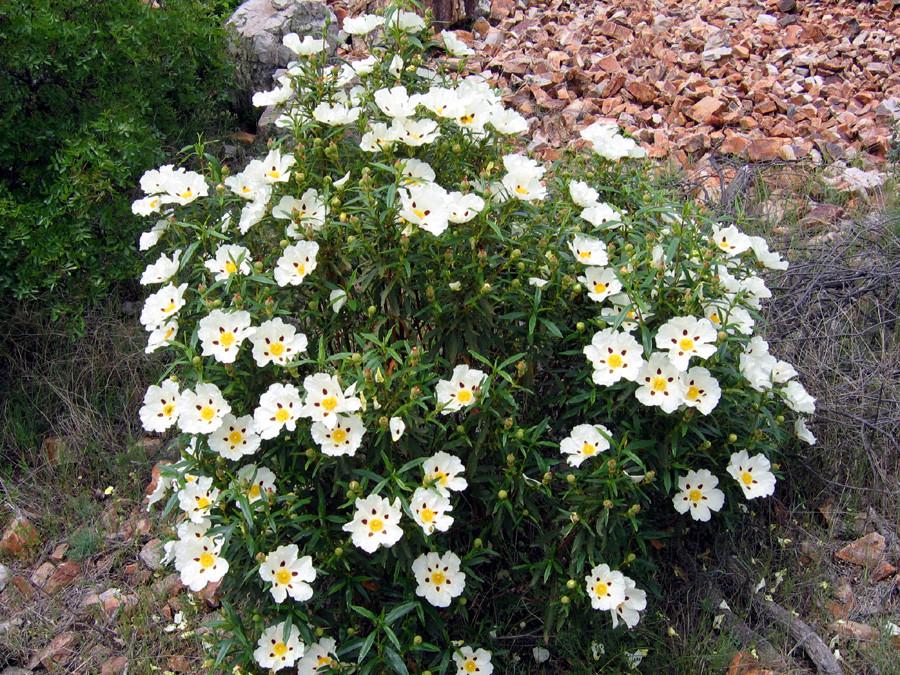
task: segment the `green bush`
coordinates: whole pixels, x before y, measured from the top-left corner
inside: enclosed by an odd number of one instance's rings
[[[134,249],[139,223],[130,213],[128,191],[143,170],[222,122],[231,69],[225,55],[223,30],[209,8],[198,0],[172,0],[156,10],[137,0],[98,2],[94,0],[62,0],[56,1],[8,0],[0,5],[0,293],[20,300],[44,300],[53,312],[77,314],[82,303],[103,296],[113,283],[134,277],[137,261]]]

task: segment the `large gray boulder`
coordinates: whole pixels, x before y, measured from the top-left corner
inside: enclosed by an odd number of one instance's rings
[[[302,36],[309,35],[321,39],[327,23],[326,37],[330,55],[335,52],[338,35],[338,27],[335,15],[321,0],[248,0],[239,6],[225,24],[230,33],[229,50],[236,63],[236,103],[240,109],[249,110],[253,93],[273,88],[273,75],[276,70],[285,68],[289,61],[296,59],[295,55],[281,43],[283,36],[292,32]]]

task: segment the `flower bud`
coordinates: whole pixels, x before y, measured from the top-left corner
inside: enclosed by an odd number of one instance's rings
[[[527,371],[527,364],[523,361],[517,361],[516,368],[517,374],[520,378],[524,376]]]
[[[473,542],[473,548],[477,549],[482,548],[483,544],[481,538],[476,538]]]
[[[640,504],[634,504],[627,510],[627,515],[632,517],[637,515],[640,512],[641,508]]]
[[[410,390],[409,396],[410,400],[414,400],[418,399],[421,395],[421,388],[418,386],[413,386]]]
[[[506,500],[508,497],[508,492],[504,489],[502,489],[498,491],[497,495],[498,499],[502,500]]]
[[[371,319],[377,313],[377,309],[374,305],[370,305],[367,309],[367,314]]]
[[[508,430],[511,429],[514,423],[513,419],[510,417],[508,417],[504,419],[503,425],[504,429]]]
[[[516,260],[520,257],[522,253],[520,249],[516,248],[511,252],[510,257],[511,260]]]
[[[514,465],[516,461],[516,456],[512,453],[508,453],[506,456],[506,461],[509,466],[513,466]]]
[[[335,196],[330,200],[330,204],[332,208],[337,208],[341,205],[341,201],[339,197]]]
[[[572,579],[569,579],[566,583],[566,587],[571,590],[576,588],[577,584],[576,580]]]
[[[305,452],[305,456],[310,459],[314,458],[316,456],[316,452],[314,448],[310,447],[308,448],[307,448]]]
[[[629,564],[635,561],[637,556],[633,553],[629,553],[626,557],[624,563],[625,564]]]
[[[785,417],[782,415],[777,415],[776,418],[776,422],[780,424],[783,424],[785,420]]]
[[[200,356],[194,356],[192,359],[192,365],[196,367],[198,367],[202,364],[202,360]]]
[[[552,473],[548,471],[549,472],[545,472],[542,478],[542,483],[545,485],[549,484],[552,480],[553,475]]]
[[[315,636],[319,638],[323,637],[325,632],[323,628],[319,627],[318,626],[315,630]]]
[[[607,510],[611,510],[612,509],[614,505],[612,501],[608,499],[607,499],[603,501],[603,508]]]
[[[717,336],[718,340],[722,341],[726,339],[728,334],[724,331],[718,331]]]
[[[460,606],[466,606],[468,601],[466,597],[462,596],[464,597],[460,597],[458,602]]]
[[[580,522],[580,515],[576,512],[572,512],[570,515],[570,521],[574,524]]]
[[[728,437],[728,441],[731,443],[736,443],[738,439],[737,435],[733,433],[730,433]]]
[[[565,595],[564,595],[560,597],[560,603],[564,605],[568,605],[570,601],[570,600],[569,596]]]
[[[413,644],[417,646],[422,644],[423,640],[423,638],[419,635],[415,635],[413,639]]]
[[[584,331],[586,327],[585,323],[581,321],[578,321],[576,325],[576,331],[580,333]]]
[[[576,476],[570,473],[566,475],[566,480],[570,485],[575,483],[576,481]]]
[[[266,554],[262,552],[258,552],[255,557],[255,560],[260,563],[263,563],[266,559]]]
[[[290,245],[290,241],[286,239],[283,239],[279,241],[279,245],[281,248],[285,248]]]
[[[334,550],[334,555],[339,558],[342,557],[343,553],[343,548],[341,547],[336,547]],[[350,630],[352,630],[352,627],[351,629],[348,629],[348,635]]]
[[[381,416],[378,421],[378,424],[381,429],[388,429],[389,425],[389,421],[388,417],[384,416]]]
[[[514,435],[517,440],[523,440],[525,435],[524,430],[520,428],[521,429],[517,429]]]

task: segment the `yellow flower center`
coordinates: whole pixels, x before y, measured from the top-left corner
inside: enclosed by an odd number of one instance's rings
[[[434,519],[436,512],[425,506],[422,510],[420,515],[423,522],[427,523],[431,523]]]
[[[328,396],[323,398],[321,402],[321,406],[328,412],[333,412],[338,404],[337,398],[334,396]]]
[[[209,422],[213,420],[216,414],[216,410],[210,405],[207,405],[202,407],[200,414],[201,419],[207,422]]]
[[[605,596],[608,592],[608,586],[605,582],[601,581],[595,584],[594,590],[595,594],[599,597]]]
[[[654,392],[661,393],[667,390],[667,379],[661,376],[657,376],[652,379],[651,384],[651,388]]]
[[[695,344],[693,340],[688,337],[683,337],[679,342],[679,346],[681,350],[686,352],[693,350]]]
[[[181,198],[186,199],[190,198],[193,194],[192,188],[189,187],[186,189],[181,193],[179,195]]]
[[[175,328],[173,327],[169,327],[166,331],[163,337],[163,340],[169,340],[175,332]]]
[[[254,483],[248,490],[248,496],[255,499],[261,496],[261,488],[258,483]]]
[[[275,414],[275,420],[280,423],[284,423],[289,419],[290,415],[286,408],[279,408]]]
[[[282,642],[278,642],[272,647],[272,651],[276,656],[281,657],[285,655],[288,651],[288,648],[286,644]]]
[[[712,312],[708,317],[711,322],[717,325],[721,323],[721,320],[718,314],[718,312]]]
[[[445,583],[446,579],[445,575],[442,571],[438,570],[431,574],[431,582],[436,585],[440,585]]]
[[[162,414],[166,417],[170,417],[174,413],[175,409],[175,404],[171,402],[163,405],[162,410]]]
[[[237,430],[232,430],[228,436],[228,440],[231,445],[235,445],[240,444],[243,440],[243,434]]]
[[[473,396],[471,391],[468,389],[461,389],[457,394],[457,400],[461,403],[466,404],[472,401]]]
[[[273,342],[269,347],[269,351],[271,355],[276,356],[280,356],[284,353],[285,349],[284,344],[280,342]]]
[[[231,331],[226,331],[219,336],[219,341],[222,346],[227,348],[232,346],[236,339],[235,334]]]
[[[281,176],[281,172],[277,169],[273,167],[273,168],[266,173],[267,176],[275,180],[279,179]]]
[[[215,558],[210,552],[205,552],[200,555],[199,559],[199,563],[204,570],[213,567],[215,564]]]
[[[525,187],[521,185],[517,185],[515,189],[515,192],[520,195],[525,195],[529,194],[529,191]]]
[[[417,209],[412,209],[412,213],[418,218],[420,219],[424,219],[426,217],[426,213],[424,211]]]
[[[478,668],[477,664],[474,659],[470,659],[465,662],[464,668],[466,672],[471,673],[477,672]]]
[[[474,120],[474,114],[465,114],[460,117],[459,120],[461,124],[471,124]]]
[[[685,394],[685,398],[692,401],[697,399],[700,394],[699,388],[695,385],[690,385],[686,393]]]
[[[200,509],[205,509],[209,507],[211,502],[206,496],[196,497],[196,506]]]
[[[752,484],[753,480],[752,474],[748,471],[743,471],[741,475],[741,480],[743,484],[748,486]]]
[[[170,300],[170,301],[164,308],[163,306],[162,312],[167,315],[175,311],[176,307],[174,300]]]
[[[243,187],[242,185],[242,192],[245,194],[249,194],[252,192],[252,188],[248,185],[244,185]]]
[[[225,271],[229,274],[234,274],[238,269],[236,264],[232,261],[228,259],[224,266]]]
[[[437,481],[441,486],[446,486],[448,483],[448,474],[440,470],[436,470],[433,475],[433,479]]]
[[[607,284],[600,282],[596,282],[593,287],[594,293],[598,294],[603,293],[607,290]]]
[[[591,257],[591,253],[588,249],[584,251],[580,251],[578,255],[580,259],[585,260],[590,258]]]
[[[327,656],[319,656],[317,659],[317,668],[320,668],[324,666],[334,666],[334,660]]]
[[[618,368],[622,366],[624,362],[622,356],[617,353],[613,353],[608,357],[607,362],[608,366],[614,369]]]
[[[275,575],[275,579],[278,584],[282,585],[286,585],[292,580],[292,575],[290,571],[286,569],[280,569]]]
[[[296,269],[297,274],[302,276],[306,274],[305,269],[305,265],[301,263],[294,263],[295,271]]]
[[[344,429],[338,428],[332,432],[331,436],[333,443],[343,443],[346,441],[348,434]]]
[[[689,500],[695,504],[700,502],[703,496],[701,491],[695,488],[689,491],[688,496]]]
[[[369,528],[372,532],[377,533],[384,529],[384,523],[382,519],[378,518],[372,518],[369,522]]]
[[[595,445],[588,442],[584,442],[581,450],[582,454],[587,456],[591,456],[596,453],[597,449]]]

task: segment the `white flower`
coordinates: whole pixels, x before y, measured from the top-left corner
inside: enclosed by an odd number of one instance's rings
[[[372,73],[378,62],[377,58],[373,56],[370,56],[365,58],[349,62],[345,65],[351,69],[355,75],[361,77]],[[334,185],[338,185],[336,181]]]
[[[428,109],[439,117],[447,119],[456,119],[459,106],[459,100],[457,92],[455,90],[442,87],[432,87],[429,91],[424,94],[418,96],[418,103]]]
[[[708,304],[704,307],[704,316],[718,329],[723,329],[730,334],[737,332],[741,334],[748,335],[752,333],[755,322],[749,312],[743,308],[736,306],[728,307],[721,304],[713,302]]]
[[[217,361],[224,363],[234,363],[243,341],[254,334],[256,329],[251,326],[251,315],[245,311],[225,312],[219,309],[215,309],[199,321],[198,328],[198,337],[202,345],[202,352],[204,356],[212,356]]]
[[[542,288],[546,286],[550,281],[536,277],[529,277],[528,280],[529,285],[533,286],[537,288]]]
[[[371,124],[369,129],[362,137],[360,141],[360,148],[366,152],[372,152],[383,151],[399,140],[400,134],[400,129],[393,125],[389,127],[385,124],[376,122]]]
[[[299,199],[288,196],[284,196],[272,210],[272,216],[278,219],[285,219],[291,221],[286,231],[288,236],[299,239],[302,231],[309,227],[314,231],[320,230],[324,224],[328,211],[326,204],[315,189],[309,187]]]
[[[625,575],[625,599],[615,607],[610,610],[613,628],[617,628],[620,618],[624,623],[630,629],[637,625],[640,619],[640,612],[646,608],[647,603],[645,591],[636,587],[635,581],[629,577]]]
[[[403,159],[403,165],[400,183],[403,186],[433,182],[436,177],[434,170],[427,162],[414,158]]]
[[[403,59],[399,55],[395,54],[391,60],[388,66],[388,72],[396,78],[399,78],[404,66]]]
[[[185,168],[180,168],[176,169],[171,164],[162,166],[158,169],[152,169],[145,171],[139,182],[141,189],[148,195],[158,194],[167,191],[169,186],[178,174],[184,174]]]
[[[180,205],[185,205],[194,201],[199,197],[204,197],[208,195],[208,185],[204,177],[200,174],[192,171],[186,172],[182,168],[164,181],[165,194],[161,196],[164,204],[172,203]]]
[[[268,627],[258,640],[257,648],[254,652],[254,659],[261,668],[277,671],[294,666],[297,660],[303,657],[305,650],[305,646],[300,640],[299,629],[292,624],[288,633],[287,622]]]
[[[621,224],[622,216],[620,212],[614,207],[607,203],[601,202],[590,206],[583,209],[579,216],[596,227],[610,223]],[[612,228],[613,224],[608,226]]]
[[[163,346],[167,346],[176,338],[179,327],[178,320],[172,319],[151,331],[145,351],[148,354],[153,353]]]
[[[275,318],[264,322],[258,327],[250,339],[253,345],[252,354],[258,367],[263,367],[270,363],[283,366],[292,361],[300,353],[306,351],[308,344],[307,336],[302,333],[298,333],[295,327],[279,318]]]
[[[451,604],[452,599],[461,595],[465,587],[466,575],[460,571],[460,560],[457,555],[449,551],[442,556],[434,552],[422,554],[412,563],[412,571],[417,582],[416,595],[425,598],[431,605],[442,608],[447,607]]]
[[[324,51],[326,47],[325,40],[321,39],[316,39],[309,35],[303,36],[302,41],[298,34],[292,32],[284,35],[282,42],[286,47],[299,56],[310,56]]]
[[[151,195],[134,201],[131,206],[131,210],[134,215],[143,216],[148,216],[159,211],[163,203],[160,195]],[[154,244],[151,244],[148,248]],[[143,247],[141,250],[145,250]]]
[[[270,186],[267,190],[261,193],[263,196],[249,203],[241,210],[238,227],[240,233],[245,234],[255,225],[260,222],[267,212],[268,206],[268,200],[271,195]]]
[[[473,404],[479,391],[487,376],[483,371],[470,368],[465,365],[458,365],[454,369],[450,380],[440,380],[436,387],[436,395],[441,414],[450,414]]]
[[[263,180],[270,184],[286,182],[290,180],[290,168],[294,165],[296,161],[293,155],[288,155],[282,156],[280,149],[276,148],[269,152],[263,162]]]
[[[617,324],[621,329],[630,333],[634,331],[642,324],[652,317],[654,313],[644,310],[639,315],[637,306],[629,297],[625,292],[612,295],[609,300],[615,307],[602,307],[600,314],[611,324]]]
[[[751,242],[749,237],[738,230],[735,226],[731,225],[723,228],[715,227],[713,230],[713,239],[717,247],[731,257],[737,256],[751,248]]]
[[[356,17],[346,17],[343,22],[343,31],[351,35],[364,35],[369,33],[384,24],[385,21],[383,17],[372,14],[364,14]]]
[[[331,669],[337,670],[339,665],[337,660],[331,656],[336,654],[336,643],[334,639],[328,638],[322,638],[316,643],[308,647],[302,659],[297,663],[298,671],[298,675],[317,675]]]
[[[774,493],[776,478],[772,472],[769,460],[762,453],[750,457],[745,450],[732,454],[727,469],[728,473],[737,481],[747,499],[770,496]]]
[[[492,675],[494,668],[491,662],[491,652],[482,648],[475,650],[468,646],[462,646],[459,650],[454,652],[453,656],[454,662],[457,667],[457,675],[470,675],[474,673],[478,675]]]
[[[252,273],[250,251],[244,246],[228,244],[222,244],[216,250],[215,257],[205,261],[204,265],[214,276],[215,281],[224,281],[228,279],[234,274],[247,275]]]
[[[155,330],[175,316],[185,303],[184,294],[187,287],[186,283],[176,286],[170,283],[148,297],[143,306],[140,318],[141,324],[149,331]]]
[[[762,305],[762,300],[767,299],[772,297],[772,292],[766,285],[763,279],[757,276],[749,276],[739,282],[740,289],[743,293],[745,302],[752,307],[756,309],[760,309]]]
[[[454,114],[453,120],[460,128],[468,130],[476,137],[483,135],[485,125],[490,121],[493,113],[493,104],[480,95],[461,96],[458,88],[456,104],[451,109]]]
[[[622,283],[618,280],[615,270],[608,268],[592,266],[585,269],[585,274],[576,278],[585,288],[588,292],[588,297],[595,302],[603,302],[612,295],[619,293],[622,289]]]
[[[764,391],[771,388],[771,381],[772,373],[777,364],[777,360],[768,352],[768,344],[759,336],[754,336],[748,343],[739,358],[739,366],[741,373],[748,381],[751,387],[758,391]]]
[[[285,247],[282,256],[278,259],[274,273],[274,277],[277,284],[282,287],[300,285],[307,275],[316,269],[317,265],[316,257],[320,246],[314,241],[304,241]]]
[[[401,207],[399,215],[402,219],[423,229],[436,236],[444,232],[448,226],[449,214],[447,210],[448,194],[442,187],[434,183],[425,183],[410,186],[406,189],[400,191]]]
[[[138,413],[144,429],[149,432],[164,432],[175,424],[178,418],[178,412],[177,403],[180,395],[177,383],[168,379],[158,386],[154,385],[149,386],[143,400],[143,404]]]
[[[208,515],[210,509],[218,499],[219,490],[212,487],[212,477],[199,477],[189,482],[178,492],[179,507],[193,523],[202,524]]]
[[[294,93],[293,88],[289,80],[282,82],[272,90],[266,91],[255,92],[252,97],[251,102],[254,107],[263,107],[276,106],[285,103],[293,97]]]
[[[340,102],[333,104],[322,102],[313,111],[313,116],[317,121],[330,126],[335,126],[351,124],[357,121],[361,112],[360,108]]]
[[[516,198],[526,201],[542,200],[547,194],[546,187],[540,182],[545,170],[537,162],[522,155],[513,154],[504,156],[503,160],[507,173],[500,181],[501,196]]]
[[[802,384],[797,380],[790,380],[782,389],[786,405],[795,412],[808,415],[812,415],[815,411],[815,398],[810,395]]]
[[[229,562],[220,555],[222,541],[203,536],[191,538],[183,541],[177,546],[176,551],[175,565],[179,572],[182,583],[192,591],[197,592],[203,589],[210,583],[219,582],[229,570]]]
[[[171,257],[161,254],[159,258],[153,263],[147,266],[142,275],[140,281],[140,285],[149,285],[165,283],[178,272],[180,255],[182,251],[179,249],[172,253]]]
[[[346,291],[342,289],[333,289],[329,295],[329,303],[332,309],[335,314],[339,313],[342,307],[346,304],[348,297]]]
[[[609,449],[610,445],[609,440],[611,433],[604,425],[581,424],[574,427],[569,436],[560,441],[560,449],[571,466],[579,467],[585,460],[595,456],[599,453]]]
[[[270,591],[275,602],[280,604],[289,596],[294,600],[303,602],[311,598],[314,591],[309,584],[316,579],[316,571],[313,566],[311,556],[298,557],[300,551],[295,544],[280,546],[268,554],[260,566],[259,573],[263,581],[272,584]]]
[[[798,439],[801,440],[810,445],[815,445],[817,441],[816,437],[812,433],[807,426],[805,418],[798,418],[795,420],[794,427],[795,433]]]
[[[243,171],[225,178],[224,183],[233,193],[247,200],[255,200],[265,195],[267,201],[270,188],[265,179],[266,166],[261,160],[251,160]]]
[[[519,134],[528,131],[529,125],[527,120],[515,110],[496,105],[492,110],[489,120],[489,123],[499,132],[506,135]]]
[[[405,423],[402,418],[395,416],[390,418],[389,423],[389,427],[392,440],[396,443],[402,437],[405,431],[406,427]]]
[[[400,122],[399,131],[399,140],[410,147],[417,147],[431,143],[440,135],[438,124],[434,120],[426,119],[419,120],[405,119]]]
[[[673,413],[684,401],[684,386],[681,380],[679,370],[671,362],[665,353],[655,352],[639,371],[637,381],[640,385],[635,393],[636,398],[646,406],[659,406],[665,413]]]
[[[777,252],[770,251],[767,241],[763,238],[758,236],[749,236],[750,246],[758,260],[763,266],[769,269],[780,270],[787,270],[790,264],[782,258]]]
[[[782,360],[778,360],[772,370],[772,379],[774,383],[783,384],[796,377],[798,374],[792,364]]]
[[[304,380],[303,386],[307,394],[302,414],[315,422],[319,422],[333,430],[338,424],[337,415],[341,413],[350,413],[355,412],[361,408],[361,401],[355,394],[355,384],[343,391],[336,376],[332,376],[325,373],[317,373],[307,376]]]
[[[706,469],[697,471],[688,471],[687,475],[679,477],[678,482],[679,492],[673,497],[673,505],[678,513],[683,514],[690,510],[691,517],[695,520],[702,521],[709,521],[711,517],[711,512],[718,512],[724,504],[724,493],[716,487],[718,483],[718,479]]]
[[[395,498],[392,504],[387,498],[374,495],[363,498],[357,498],[355,502],[356,510],[352,521],[343,526],[343,531],[351,533],[352,542],[356,546],[369,553],[373,553],[379,546],[392,547],[403,535],[403,531],[399,525],[402,513],[399,498]]]
[[[596,238],[580,234],[576,234],[573,240],[569,243],[569,247],[573,254],[576,261],[582,264],[590,266],[605,266],[608,262],[607,248],[604,242]]]
[[[196,434],[211,433],[220,427],[224,416],[231,412],[231,408],[216,385],[211,383],[201,383],[196,385],[195,390],[186,389],[181,394],[177,403],[178,421],[179,429],[186,433]]]
[[[266,467],[258,467],[252,463],[244,466],[237,472],[236,477],[238,484],[246,487],[245,494],[249,503],[253,504],[268,495],[276,493],[275,477],[275,473]]]
[[[164,545],[164,555],[161,561],[164,565],[173,562],[178,556],[180,551],[184,548],[185,544],[191,540],[204,538],[211,527],[211,522],[207,519],[202,519],[196,523],[189,520],[184,520],[179,523],[176,529],[177,539],[168,541]]]
[[[396,86],[391,88],[383,88],[374,92],[373,97],[376,104],[383,113],[392,118],[407,118],[413,116],[417,103],[417,99],[410,97],[404,86]]]
[[[696,366],[681,375],[684,392],[683,404],[695,408],[703,415],[708,415],[716,406],[720,400],[721,390],[717,381],[706,368]]]
[[[593,381],[597,384],[603,386],[609,386],[617,382],[621,379],[636,381],[639,373],[644,363],[642,346],[629,333],[618,331],[612,328],[608,328],[595,333],[590,344],[583,348],[583,352],[594,368]]]
[[[256,431],[252,416],[246,415],[238,418],[230,414],[223,417],[222,425],[209,436],[209,445],[210,449],[226,459],[233,460],[238,460],[242,457],[255,453],[260,445],[260,438]]]
[[[410,503],[410,508],[416,522],[423,530],[426,536],[433,534],[435,530],[444,532],[450,528],[454,520],[449,514],[452,508],[449,498],[445,494],[421,487],[416,489]]]
[[[598,121],[580,132],[581,136],[590,142],[594,151],[602,157],[614,161],[627,157],[638,158],[646,157],[646,153],[634,140],[620,135],[618,127],[614,123]]]
[[[353,456],[361,445],[365,430],[360,414],[346,415],[338,414],[333,429],[320,422],[313,423],[311,427],[311,433],[314,441],[318,444],[325,455],[334,456]]]
[[[447,52],[454,56],[459,57],[471,55],[475,53],[475,51],[458,38],[455,33],[446,30],[441,32],[441,36],[443,40]]]
[[[297,420],[302,414],[302,404],[298,389],[290,384],[272,383],[262,395],[253,416],[257,431],[262,439],[271,439],[279,435],[283,429],[294,432]]]
[[[611,570],[607,564],[599,564],[591,569],[590,574],[585,577],[586,590],[591,602],[592,609],[601,610],[613,610],[624,601],[625,597],[626,584],[624,575],[620,572]]]
[[[586,182],[574,180],[569,182],[569,192],[573,202],[578,206],[582,208],[588,208],[597,204],[599,199],[599,194],[597,190],[591,187]]]
[[[466,479],[460,475],[466,470],[459,457],[440,451],[425,461],[423,465],[424,479],[425,484],[435,488],[445,496],[449,496],[451,491],[465,491],[468,486]]]
[[[427,27],[423,18],[413,12],[397,10],[391,14],[387,21],[388,28],[398,28],[402,31],[408,33],[419,33]]]
[[[157,244],[162,236],[168,228],[169,224],[168,220],[163,219],[156,222],[152,228],[149,231],[142,233],[139,239],[139,251],[145,251],[151,248]]]
[[[658,349],[667,351],[669,359],[674,366],[682,371],[686,371],[691,357],[696,356],[702,359],[707,359],[716,352],[717,331],[711,322],[706,319],[700,319],[690,316],[673,317],[659,328],[655,340]]]

